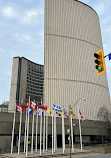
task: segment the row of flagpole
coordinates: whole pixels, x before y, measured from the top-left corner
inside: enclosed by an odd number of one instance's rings
[[[29,113],[30,112],[26,111],[25,129],[24,138],[24,154],[26,150],[26,157],[28,153],[28,144],[29,128]],[[19,132],[18,148],[18,156],[20,153],[20,144],[21,130],[22,114],[22,108],[20,111],[20,117]],[[16,110],[14,110],[14,114],[13,125],[12,134],[11,149],[11,155],[13,152],[13,142],[14,136],[15,120]],[[31,154],[33,154],[33,143],[34,127],[34,113],[33,111],[32,127],[32,134],[31,149]],[[42,115],[41,113],[40,122],[40,156],[41,154],[42,138]],[[46,150],[47,152],[48,136],[48,117],[46,114]],[[43,152],[45,152],[45,111],[44,113],[44,128],[43,132],[44,130],[43,135]],[[35,150],[37,153],[37,139],[38,123],[38,115],[36,115],[37,119],[36,117],[36,143]],[[55,135],[56,133],[53,133],[53,131],[56,131],[54,130],[53,129],[53,112],[52,114],[52,143],[53,141],[53,134],[54,134],[54,140],[55,138],[54,143],[58,142],[57,141],[56,138],[58,137],[56,136]],[[56,125],[55,124],[57,122],[54,122],[54,128],[56,129]],[[52,145],[52,155],[53,153],[53,143]],[[30,96],[29,98],[29,104],[30,102]],[[41,106],[42,104],[42,98],[41,100]],[[54,147],[56,146],[58,145],[54,145]],[[41,112],[42,114],[42,111]],[[55,149],[54,150],[55,152]]]
[[[57,136],[56,121],[56,117],[55,113],[52,112],[51,114],[52,116],[52,155],[57,149]],[[24,154],[26,151],[26,157],[28,154],[28,144],[29,128],[29,111],[26,110],[26,116],[25,125],[24,142]],[[45,148],[46,146],[46,150],[47,152],[48,137],[48,117],[49,116],[45,115],[45,111],[44,113],[44,117],[43,122],[44,120],[43,125],[44,123],[43,130],[43,153],[45,152]],[[65,151],[65,131],[64,118],[64,114],[63,112],[64,110],[62,105],[62,138],[63,154]],[[20,118],[19,131],[18,148],[18,156],[20,153],[20,144],[21,130],[22,114],[22,108],[20,111]],[[14,114],[13,125],[12,133],[11,150],[11,155],[13,152],[13,142],[14,136],[15,120],[16,110],[14,110]],[[34,146],[33,148],[34,128],[34,112],[33,110],[32,127],[32,133],[31,150],[31,154],[33,154],[33,150]],[[40,156],[42,152],[42,150],[41,152],[42,140],[42,114],[40,116]],[[36,131],[35,152],[37,152],[37,142],[38,126],[38,113],[36,116]],[[74,152],[73,136],[73,132],[72,117],[70,117],[71,119],[71,126],[70,124],[71,128],[71,132],[72,146],[72,152]],[[81,152],[82,150],[82,139],[81,132],[80,115],[79,117],[79,124],[80,136]],[[45,142],[45,131],[46,133],[46,145]],[[29,98],[29,105],[30,103],[30,96]],[[42,104],[42,98],[41,100],[41,106]],[[37,106],[37,110],[38,112],[38,108]],[[42,113],[42,109],[41,112]],[[45,119],[46,117],[46,121]],[[79,113],[79,110],[78,111]]]

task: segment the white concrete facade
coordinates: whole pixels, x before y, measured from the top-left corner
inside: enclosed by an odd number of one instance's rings
[[[85,102],[79,101],[74,110],[77,114],[77,105],[80,108],[84,118],[91,120],[97,120],[97,115],[99,108],[105,106],[109,109],[110,103],[109,91],[108,87],[106,73],[104,73],[98,76],[95,68],[94,57],[94,53],[98,51],[103,48],[102,43],[99,19],[97,14],[92,8],[81,2],[72,0],[45,0],[45,14],[44,47],[44,104],[48,105],[51,110],[54,103],[59,106],[64,105],[68,112],[68,106],[69,104],[73,106],[78,99],[83,97],[87,98]]]
[[[10,112],[14,112],[14,110],[16,107],[16,95],[17,87],[18,73],[19,62],[19,58],[15,58],[13,61],[12,73],[11,86],[10,91],[9,106],[8,111]]]

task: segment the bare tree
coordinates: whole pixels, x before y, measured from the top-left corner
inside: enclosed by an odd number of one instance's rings
[[[103,107],[99,109],[97,116],[100,120],[101,121],[103,122],[105,127],[107,130],[107,135],[110,139],[111,137],[111,113],[109,113],[109,111],[105,108],[107,107]]]

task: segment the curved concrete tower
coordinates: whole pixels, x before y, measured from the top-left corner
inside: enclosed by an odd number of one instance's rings
[[[107,81],[106,73],[102,73],[101,75],[97,76],[94,60],[94,53],[98,51],[103,48],[102,43],[100,27],[99,20],[97,13],[90,7],[82,2],[71,0],[45,0],[45,20],[44,43],[44,71],[45,75],[44,84],[44,103],[50,107],[51,109],[53,104],[60,106],[64,105],[68,111],[69,104],[73,106],[80,98],[85,97],[86,99],[84,103],[81,99],[75,107],[75,114],[77,111],[77,106],[80,108],[82,113],[86,119],[93,120],[97,120],[97,113],[100,107],[104,106],[109,107],[110,103],[109,92]]]

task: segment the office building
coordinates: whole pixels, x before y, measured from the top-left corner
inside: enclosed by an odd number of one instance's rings
[[[15,109],[16,104],[20,106],[22,105],[20,104],[24,104],[26,105],[29,100],[29,96],[32,101],[34,101],[40,105],[41,103],[41,98],[43,101],[43,90],[44,74],[43,65],[37,64],[23,57],[14,57],[13,60],[12,76],[11,85],[10,93],[9,106],[9,112],[13,111],[14,107]]]

